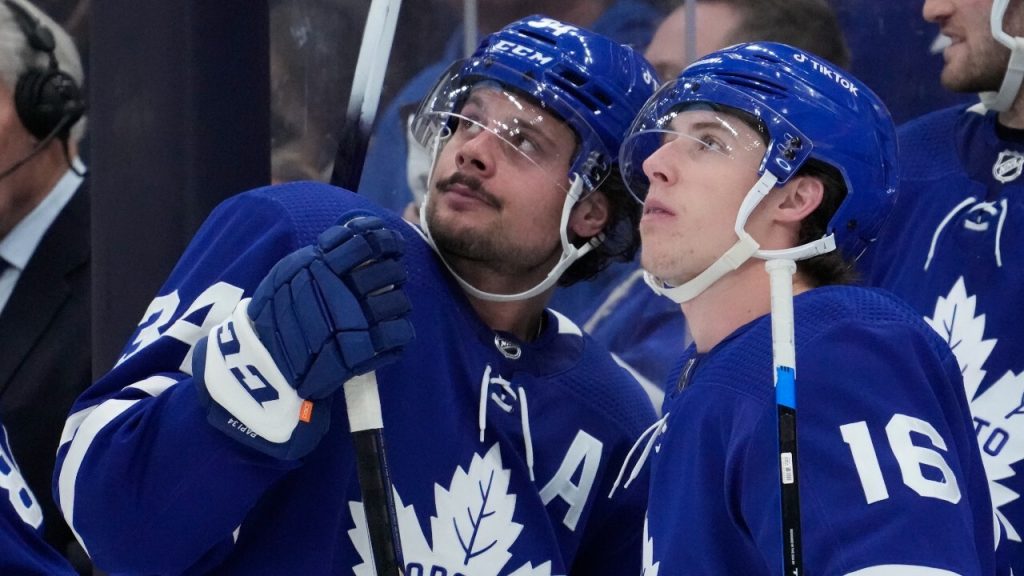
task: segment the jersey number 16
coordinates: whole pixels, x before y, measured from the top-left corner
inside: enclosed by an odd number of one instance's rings
[[[946,443],[936,429],[926,421],[903,414],[895,414],[885,428],[890,450],[898,463],[903,483],[920,496],[935,498],[953,503],[959,502],[961,495],[956,477],[943,455],[947,450]],[[843,439],[849,446],[868,505],[889,498],[889,494],[875,447],[866,422],[859,421],[839,426]],[[915,445],[912,440],[912,432],[928,439],[934,448]],[[937,472],[941,479],[926,478],[924,472],[926,467]]]

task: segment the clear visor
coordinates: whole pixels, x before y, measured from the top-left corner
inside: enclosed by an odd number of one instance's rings
[[[760,101],[732,87],[708,78],[680,79],[665,85],[649,100],[632,124],[619,153],[620,170],[628,189],[638,201],[643,202],[651,185],[649,172],[645,172],[645,162],[656,153],[674,151],[675,161],[702,162],[732,160],[733,170],[737,167],[736,161],[741,159],[759,175],[767,167],[783,183],[803,163],[811,149],[806,138],[782,116]],[[772,133],[781,135],[779,142],[773,142]]]
[[[684,169],[702,166],[706,169],[725,170],[747,170],[755,177],[765,157],[766,147],[758,130],[729,112],[693,102],[683,110],[671,113],[660,119],[657,125],[629,135],[620,151],[620,167],[625,182],[635,199],[643,203],[651,185],[649,174],[668,169]],[[659,160],[647,163],[648,159],[656,155]],[[670,163],[672,168],[663,167],[660,162]]]
[[[478,160],[500,162],[511,170],[525,174],[539,170],[561,189],[568,191],[578,151],[597,141],[597,137],[575,113],[561,110],[561,100],[542,84],[521,76],[517,78],[517,84],[531,87],[528,94],[518,89],[511,89],[495,80],[480,80],[470,83],[456,74],[449,74],[435,89],[418,111],[413,126],[413,136],[432,153],[435,173],[439,156],[446,147],[455,146],[459,152],[483,155]],[[488,71],[497,75],[519,73],[493,65]],[[576,121],[564,120],[567,116]],[[442,171],[451,170],[442,166]]]

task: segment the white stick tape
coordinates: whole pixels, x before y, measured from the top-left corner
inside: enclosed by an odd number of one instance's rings
[[[379,429],[383,428],[382,414],[376,376],[374,371],[354,377],[344,384],[344,390],[348,416],[350,424],[350,431],[354,433],[366,430]]]

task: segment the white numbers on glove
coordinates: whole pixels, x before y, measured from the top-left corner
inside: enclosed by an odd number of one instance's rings
[[[225,282],[218,282],[202,292],[180,316],[177,313],[180,303],[180,298],[177,290],[166,295],[155,298],[148,307],[140,323],[138,333],[128,349],[118,362],[122,362],[163,336],[173,338],[188,345],[189,349],[180,366],[182,372],[191,373],[191,365],[192,351],[197,341],[204,336],[215,326],[230,316],[231,312],[242,298],[243,290]],[[201,323],[197,324],[189,320],[197,320],[191,316],[200,311],[204,312]],[[174,317],[179,317],[173,324],[169,324]]]
[[[936,429],[926,421],[902,414],[895,414],[885,428],[890,449],[899,466],[903,482],[920,496],[934,498],[952,503],[959,502],[961,494],[955,474],[946,461],[943,453],[947,451],[946,443]],[[839,426],[844,441],[849,447],[868,504],[887,499],[889,495],[876,450],[866,422],[860,421]],[[932,447],[914,445],[912,434],[930,441]],[[938,472],[942,479],[932,479],[925,476],[925,468]]]
[[[8,448],[0,441],[0,488],[7,491],[8,498],[14,510],[24,522],[36,528],[41,526],[43,518],[41,509],[34,496],[29,489],[22,475],[16,466]]]

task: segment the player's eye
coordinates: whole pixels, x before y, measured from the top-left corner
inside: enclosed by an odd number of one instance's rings
[[[459,119],[458,130],[470,136],[477,134],[483,128],[476,119],[469,117],[462,117]]]
[[[728,153],[728,146],[723,143],[720,139],[710,134],[705,134],[700,136],[698,142],[700,143],[701,151],[713,151],[723,153]]]
[[[539,152],[539,147],[536,142],[519,131],[515,130],[509,136],[509,140],[517,150],[528,155],[532,155]]]

